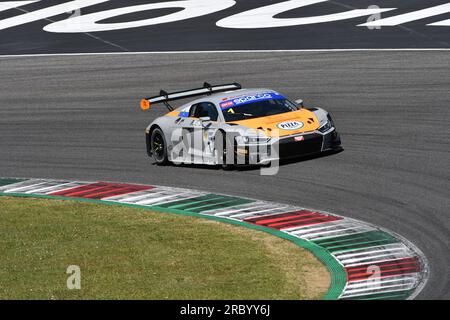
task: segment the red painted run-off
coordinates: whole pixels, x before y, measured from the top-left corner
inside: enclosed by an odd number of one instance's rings
[[[354,281],[365,280],[369,278],[374,276],[374,267],[378,267],[380,271],[379,277],[397,276],[411,273],[420,272],[421,269],[419,261],[417,257],[410,258],[406,258],[382,262],[380,263],[370,263],[362,265],[351,267],[347,267],[346,270],[349,282]]]
[[[135,192],[151,189],[155,187],[147,186],[126,184],[106,183],[102,182],[98,182],[61,191],[50,194],[54,196],[59,196],[81,198],[97,199],[101,199],[109,197],[122,195]]]
[[[343,218],[327,215],[322,213],[305,210],[284,213],[253,218],[244,219],[247,222],[280,230],[284,229],[311,225],[339,220]]]

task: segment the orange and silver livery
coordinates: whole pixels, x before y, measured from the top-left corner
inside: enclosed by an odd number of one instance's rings
[[[329,112],[317,107],[304,107],[302,100],[292,101],[279,92],[269,89],[244,89],[237,83],[212,86],[206,82],[201,88],[170,93],[162,89],[157,96],[141,99],[141,109],[148,110],[154,104],[162,103],[169,109],[169,113],[155,119],[146,129],[147,152],[159,165],[170,162],[197,163],[228,166],[239,164],[266,164],[271,161],[286,158],[302,156],[321,152],[342,150],[340,138]],[[174,101],[184,99],[198,97],[197,99],[183,104],[175,109],[171,104]],[[238,161],[241,156],[244,163]]]

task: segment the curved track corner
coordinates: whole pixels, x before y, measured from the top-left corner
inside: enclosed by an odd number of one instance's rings
[[[267,232],[292,242],[310,251],[326,265],[331,275],[331,285],[324,299],[412,299],[422,290],[428,278],[429,269],[426,257],[414,244],[397,234],[370,224],[327,212],[265,201],[186,189],[136,184],[103,182],[69,181],[42,179],[28,179],[0,178],[0,196],[37,197],[95,202],[143,208],[165,212],[188,215],[217,220]]]

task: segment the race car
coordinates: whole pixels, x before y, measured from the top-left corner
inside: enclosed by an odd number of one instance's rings
[[[203,87],[189,90],[169,93],[162,89],[158,96],[141,99],[141,110],[148,110],[152,105],[162,103],[169,109],[169,113],[155,119],[145,130],[147,153],[159,165],[164,165],[170,162],[177,164],[185,163],[196,164],[221,165],[225,168],[231,168],[237,165],[267,165],[274,161],[324,152],[342,150],[340,137],[328,112],[318,107],[305,107],[302,100],[291,101],[279,92],[268,89],[243,89],[239,83],[212,85],[205,82]],[[174,109],[169,102],[194,97],[201,97]]]

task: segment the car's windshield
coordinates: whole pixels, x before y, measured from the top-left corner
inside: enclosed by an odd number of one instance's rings
[[[269,116],[298,110],[298,107],[292,102],[283,97],[284,98],[276,98],[261,100],[256,102],[252,102],[243,104],[237,104],[233,105],[230,103],[227,107],[227,104],[222,104],[222,111],[226,122],[236,121],[261,117]]]

